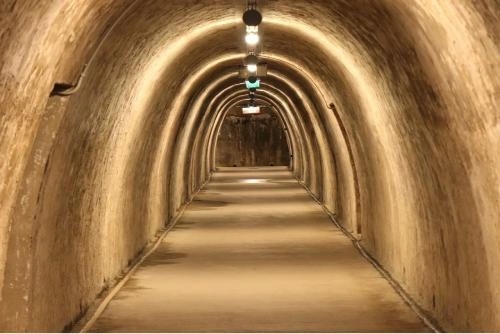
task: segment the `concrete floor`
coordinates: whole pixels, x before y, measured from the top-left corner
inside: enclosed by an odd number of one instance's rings
[[[153,331],[180,332],[272,332],[401,331],[406,332],[429,331],[382,277],[355,249],[349,240],[330,221],[321,208],[283,167],[265,168],[224,168],[214,175],[211,182],[199,193],[161,245],[144,263],[111,302],[94,325],[92,331],[148,332]]]

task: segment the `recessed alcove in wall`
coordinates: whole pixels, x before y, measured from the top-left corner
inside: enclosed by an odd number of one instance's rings
[[[218,135],[216,149],[216,166],[288,166],[290,163],[290,155],[285,132],[282,124],[277,114],[273,111],[266,108],[261,108],[260,114],[246,115],[242,114],[241,108],[235,107],[226,114]]]

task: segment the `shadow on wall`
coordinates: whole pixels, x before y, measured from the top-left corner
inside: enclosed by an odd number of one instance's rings
[[[274,115],[267,113],[263,113],[256,115],[245,115],[232,113],[225,118],[218,137],[216,156],[216,166],[230,167],[275,166],[287,166],[290,162],[290,155],[285,132],[278,118]]]

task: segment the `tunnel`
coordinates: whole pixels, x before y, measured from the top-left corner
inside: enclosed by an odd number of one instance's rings
[[[500,331],[500,77],[500,3],[496,0],[313,0],[257,0],[114,0],[60,1],[5,0],[0,3],[0,102],[0,331],[70,331],[91,314],[158,243],[171,241],[169,230],[207,187],[232,177],[259,179],[251,172],[277,175],[276,185],[284,188],[264,202],[255,202],[252,210],[278,215],[268,203],[302,189],[330,221],[323,234],[342,232],[340,239],[376,270],[429,326],[428,331]],[[248,98],[248,90],[239,74],[248,51],[242,14],[250,8],[260,11],[258,58],[268,67],[255,94],[268,111],[257,116],[241,116],[241,106]],[[220,196],[240,196],[228,184],[217,187]],[[300,217],[300,206],[288,205],[283,208]],[[363,305],[359,305],[358,319],[364,318]],[[282,226],[282,238],[287,237],[287,226]],[[336,267],[324,260],[321,267]]]

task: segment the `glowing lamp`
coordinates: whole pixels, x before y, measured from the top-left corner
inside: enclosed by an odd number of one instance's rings
[[[258,44],[260,39],[259,35],[257,33],[253,32],[250,32],[245,35],[245,42],[250,46],[254,46]]]
[[[246,87],[247,89],[256,88],[260,88],[260,80],[256,80],[256,81],[252,83],[251,81],[247,80],[245,81]]]
[[[260,113],[260,107],[258,106],[249,106],[247,107],[243,107],[242,109],[242,113],[245,114],[256,114]]]
[[[248,64],[247,67],[248,72],[253,73],[257,72],[257,65],[255,64]]]

